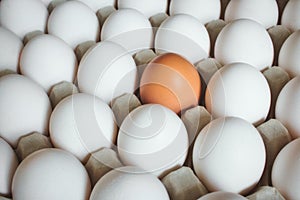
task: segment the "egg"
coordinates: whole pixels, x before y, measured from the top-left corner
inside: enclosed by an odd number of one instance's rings
[[[107,41],[103,41],[88,50],[83,57],[80,63],[77,76],[79,89],[82,92],[97,96],[105,102],[109,104],[114,98],[119,96],[125,93],[133,93],[137,87],[137,70],[135,62],[131,55],[127,53],[126,49],[119,45],[112,42]]]
[[[300,166],[300,159],[299,161],[300,153],[300,138],[298,138],[288,144],[280,151],[275,160],[273,165],[272,172],[272,183],[274,187],[276,187],[283,196],[287,199],[298,199],[300,195],[300,192],[298,188],[300,187],[300,174],[299,170]]]
[[[114,146],[117,134],[117,127],[114,119],[115,119],[112,111],[107,104],[101,101],[101,100],[94,96],[82,93],[78,93],[67,97],[56,106],[50,118],[50,137],[52,142],[55,147],[63,149],[70,152],[83,162],[87,160],[90,154],[104,147],[110,148]]]
[[[60,39],[56,37],[49,35],[41,35],[35,37],[28,42],[24,48],[21,55],[20,62],[20,69],[22,74],[25,75],[41,85],[45,90],[45,91],[49,92],[53,85],[63,81],[73,82],[75,78],[77,70],[77,59],[73,49]]]
[[[279,95],[276,103],[275,112],[276,119],[277,119],[282,122],[289,131],[292,137],[296,138],[300,137],[299,116],[300,118],[300,103],[299,105],[300,99],[300,76],[297,76],[290,81],[284,86]]]
[[[32,132],[36,131],[44,134],[48,134],[48,124],[50,115],[52,110],[50,102],[48,97],[44,90],[37,84],[28,78],[24,76],[18,75],[12,74],[14,75],[7,75],[0,78],[0,111],[1,115],[0,120],[0,137],[4,138],[11,146],[16,147],[19,138]]]
[[[0,45],[1,43],[0,50],[0,71],[3,70],[8,69],[16,72],[18,71],[19,63],[19,58],[21,51],[23,48],[23,43],[19,37],[12,32],[2,27],[0,27]]]
[[[35,152],[24,159],[17,169],[13,179],[12,188],[13,200],[60,200],[64,199],[81,200],[88,200],[91,190],[91,186],[88,174],[83,165],[71,154],[62,150],[50,148],[48,149],[43,149]]]
[[[225,15],[225,21],[230,21],[228,22],[238,19],[250,19],[255,21],[259,23],[265,27],[265,29],[267,29],[273,26],[277,25],[279,14],[277,2],[276,0],[230,0],[226,8]]]
[[[253,125],[243,119],[234,117],[226,117],[214,120],[202,129],[196,139],[193,150],[193,165],[196,173],[200,180],[202,181],[209,191],[222,191],[245,194],[255,187],[259,180],[263,172],[265,165],[266,155],[264,143],[259,133]]]
[[[300,75],[300,63],[299,59],[300,47],[300,30],[298,30],[290,35],[285,41],[282,46],[279,53],[278,61],[278,65],[286,71],[291,76],[289,77],[294,77]]]
[[[136,200],[155,200],[153,199],[162,200],[169,200],[168,194],[164,186],[157,177],[146,172],[136,167],[128,166],[115,169],[106,174],[98,181],[93,190],[91,195],[90,200],[121,200],[125,199]]]
[[[11,194],[11,185],[12,179],[19,162],[18,163],[18,159],[14,151],[11,147],[4,139],[0,138],[0,150],[1,154],[0,161],[0,194],[7,196],[10,196]]]
[[[205,102],[207,110],[211,113],[214,118],[228,116],[232,116],[242,118],[253,124],[257,125],[265,121],[269,111],[271,100],[271,92],[267,81],[261,72],[252,66],[244,63],[233,63],[225,66],[215,73],[208,84],[205,96]]]
[[[140,85],[140,94],[142,102],[146,104],[149,103],[153,103],[160,104],[167,107],[177,113],[179,113],[184,110],[197,105],[200,97],[201,87],[201,83],[199,75],[197,71],[193,65],[185,59],[179,55],[172,53],[167,53],[156,57],[148,64],[143,73],[141,78]]]
[[[234,193],[227,192],[221,191],[216,191],[218,192],[213,192],[203,196],[197,200],[221,200],[219,199],[226,200],[246,200],[248,199],[238,194]]]
[[[283,11],[281,20],[281,24],[293,31],[296,31],[300,29],[300,1],[298,0],[289,0],[286,5]]]
[[[49,5],[52,1],[53,0],[41,0],[48,8]]]
[[[171,15],[182,14],[188,14],[193,16],[197,18],[201,23],[205,24],[211,21],[219,19],[221,11],[221,4],[220,0],[184,0],[186,1],[178,0],[172,0],[170,3],[170,13]]]
[[[134,9],[120,9],[113,13],[107,18],[102,27],[101,34],[101,41],[111,41],[116,43],[122,46],[132,55],[144,49],[150,49],[153,45],[153,38],[154,36],[151,24],[145,15],[138,11]]]
[[[214,54],[216,59],[223,65],[228,64],[235,62],[242,62],[247,63],[256,67],[257,69],[262,70],[266,68],[271,66],[273,62],[274,52],[273,44],[269,34],[264,27],[260,24],[252,20],[246,19],[238,19],[230,23],[225,26],[217,37],[214,50],[215,50]]]
[[[99,39],[100,29],[99,22],[96,15],[93,10],[89,8],[86,4],[78,1],[66,1],[56,6],[49,16],[48,25],[47,24],[49,34],[56,36],[62,39],[74,49],[81,43],[88,41],[98,41]]]
[[[160,13],[166,13],[166,12],[168,8],[168,0],[146,0],[142,1],[138,0],[118,0],[118,9],[130,8],[135,9],[139,11],[144,14],[147,18],[151,18],[150,17]]]
[[[79,1],[86,4],[87,5],[95,12],[96,12],[100,9],[108,6],[115,6],[117,0],[99,0],[101,1],[97,0],[77,0]]]
[[[203,59],[208,58],[210,50],[210,40],[209,35],[204,25],[200,21],[193,17],[189,15],[183,14],[179,14],[170,17],[165,20],[158,29],[156,34],[155,41],[155,49],[156,53],[160,54],[168,52],[176,53],[184,57],[192,63],[194,64]]]
[[[0,6],[0,25],[8,29],[13,32],[17,35],[22,39],[28,33],[39,30],[45,33],[48,16],[48,12],[47,8],[45,4],[39,0],[2,0]]]
[[[174,112],[163,106],[156,104],[147,104],[134,109],[124,120],[120,128],[117,141],[118,145],[118,151],[121,161],[126,165],[133,166],[137,166],[152,174],[162,177],[175,168],[182,166],[186,158],[189,145],[188,137],[186,129],[182,121]]]

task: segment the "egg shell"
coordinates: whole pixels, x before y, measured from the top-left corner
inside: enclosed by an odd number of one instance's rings
[[[98,150],[103,147],[112,148],[115,142],[117,134],[117,127],[115,122],[113,113],[109,106],[96,97],[88,94],[79,93],[70,96],[66,98],[57,105],[52,114],[50,120],[50,137],[52,142],[55,147],[63,149],[72,153],[79,159],[84,162],[88,159],[90,153]]]
[[[259,133],[252,124],[240,118],[230,117],[226,117],[224,118],[219,118],[209,123],[199,134],[195,142],[193,152],[193,165],[196,173],[200,180],[202,181],[209,191],[222,191],[245,194],[255,187],[259,180],[263,172],[265,165],[266,155],[264,143]]]
[[[223,67],[213,75],[208,84],[205,96],[205,102],[207,110],[211,113],[214,118],[229,116],[240,117],[256,125],[264,122],[268,114],[271,102],[271,92],[267,81],[261,72],[252,66],[244,63],[233,63]]]
[[[0,44],[1,42],[0,51],[0,71],[3,70],[8,69],[16,72],[18,71],[19,63],[19,58],[21,51],[23,48],[23,43],[19,37],[12,32],[2,27],[0,27]]]
[[[295,31],[299,30],[300,28],[300,1],[298,0],[289,0],[284,8],[282,15],[281,22],[281,24],[289,28],[290,30]]]
[[[89,49],[82,59],[80,63],[77,76],[79,89],[82,92],[97,96],[105,102],[110,103],[112,99],[121,95],[125,93],[133,93],[137,87],[137,71],[135,63],[131,55],[127,53],[125,49],[119,45],[108,41],[104,41],[99,43],[94,47]]]
[[[13,200],[59,200],[63,199],[82,200],[88,200],[91,190],[91,186],[88,174],[82,164],[71,154],[65,151],[57,149],[50,148],[37,151],[29,156],[24,160],[22,162],[17,169],[13,179],[12,188]]]
[[[300,137],[299,116],[300,118],[300,76],[297,76],[290,81],[284,86],[279,95],[276,104],[275,111],[275,115],[276,119],[277,119],[284,124],[289,131],[291,135],[294,139]]]
[[[182,14],[188,14],[193,16],[197,18],[201,23],[205,24],[213,20],[219,19],[221,11],[221,5],[220,0],[184,0],[186,1],[178,0],[172,0],[170,3],[170,13],[171,15]]]
[[[112,171],[108,173],[98,181],[93,190],[91,195],[90,200],[112,200],[110,199],[119,200],[127,199],[134,200],[141,200],[139,199],[148,200],[158,199],[161,200],[169,200],[168,194],[165,188],[158,178],[136,167],[129,166],[117,168]]]
[[[135,9],[139,11],[145,15],[148,18],[155,15],[159,13],[166,13],[166,12],[168,8],[168,0],[146,0],[142,1],[138,0],[118,0],[118,9],[130,8]]]
[[[87,5],[95,12],[96,12],[100,9],[108,6],[115,6],[117,1],[118,0],[99,0],[101,1],[97,0],[77,0],[79,1],[86,4]]]
[[[77,70],[77,61],[76,56],[72,48],[63,41],[55,36],[47,35],[41,35],[35,37],[28,42],[24,48],[21,55],[20,62],[20,69],[22,74],[25,75],[41,85],[47,92],[51,89],[53,85],[63,81],[73,82],[75,78]]]
[[[290,35],[285,41],[282,46],[279,53],[278,61],[278,65],[288,72],[290,76],[290,77],[294,77],[300,75],[300,63],[299,59],[300,49],[300,30],[298,30]]]
[[[199,75],[197,71],[192,64],[182,57],[176,54],[171,53],[167,53],[159,56],[154,59],[148,64],[143,73],[141,78],[140,85],[140,91],[141,99],[143,103],[155,103],[160,104],[169,108],[175,112],[179,113],[184,110],[197,105],[200,97],[201,83]]]
[[[160,26],[157,31],[155,39],[155,49],[156,53],[161,54],[168,52],[176,53],[184,57],[188,60],[193,64],[209,56],[210,48],[210,40],[209,35],[204,25],[195,18],[189,15],[183,14],[177,14],[179,15],[172,16],[166,19]]]
[[[14,75],[7,75],[0,78],[0,112],[2,117],[0,119],[0,137],[4,138],[11,146],[16,147],[19,138],[32,132],[35,131],[45,134],[49,133],[48,132],[48,123],[50,115],[52,110],[50,102],[48,97],[44,90],[37,84],[25,76],[13,74]]]
[[[48,12],[47,8],[45,4],[39,0],[2,0],[0,6],[0,25],[12,31],[22,39],[27,33],[38,30],[45,32],[48,16]]]
[[[261,24],[267,29],[271,27],[276,25],[278,20],[279,14],[278,6],[276,0],[231,0],[227,6],[226,8],[225,15],[225,21],[232,21],[238,19],[250,19],[255,21]]]
[[[102,27],[101,34],[101,41],[111,41],[116,43],[122,46],[132,55],[136,53],[141,50],[151,48],[153,45],[153,39],[154,35],[150,21],[140,12],[134,9],[120,9],[110,15],[104,23]]]
[[[282,195],[287,199],[298,199],[300,195],[300,192],[298,188],[300,187],[300,171],[299,173],[300,162],[299,158],[300,154],[300,139],[298,138],[293,141],[285,146],[280,152],[276,158],[272,169],[272,182],[273,186],[277,188]]]
[[[238,19],[226,25],[222,30],[218,36],[215,45],[214,54],[216,59],[223,65],[235,62],[242,62],[247,63],[256,67],[257,69],[262,70],[272,65],[273,62],[274,52],[273,44],[269,34],[264,27],[260,24],[252,20],[246,19]]]
[[[177,115],[169,109],[157,104],[148,104],[139,107],[132,111],[124,120],[120,128],[118,136],[118,150],[121,161],[126,165],[138,166],[146,171],[162,177],[171,170],[180,166],[182,166],[186,158],[189,145],[188,137],[186,129],[183,123]]]
[[[0,171],[0,194],[8,196],[10,196],[11,192],[11,187],[12,179],[19,162],[18,161],[17,157],[13,149],[12,148],[4,139],[0,138],[0,153],[1,151],[0,166],[1,170]]]
[[[246,200],[248,199],[238,194],[234,193],[227,192],[221,191],[219,191],[217,192],[210,193],[198,199],[199,200],[221,200],[219,199],[226,200]]]
[[[93,10],[89,8],[86,4],[78,1],[67,1],[60,4],[54,8],[49,17],[48,23],[47,28],[48,26],[48,33],[52,35],[56,36],[62,39],[74,49],[75,49],[78,44],[91,40],[94,41],[99,41],[100,30],[99,23],[96,15]]]

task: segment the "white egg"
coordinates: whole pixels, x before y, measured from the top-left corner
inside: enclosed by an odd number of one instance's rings
[[[225,200],[246,200],[248,199],[238,194],[234,193],[227,192],[221,191],[216,191],[218,192],[207,193],[209,194],[205,195],[198,199],[199,200],[222,200],[220,199]]]
[[[197,137],[193,150],[193,165],[196,173],[200,180],[202,181],[209,191],[222,191],[245,194],[255,187],[255,186],[259,181],[264,169],[266,156],[264,143],[259,133],[253,125],[243,119],[232,117],[227,117],[225,118],[219,118],[209,123],[200,133]]]
[[[2,70],[9,69],[16,72],[18,71],[19,63],[19,58],[21,51],[23,47],[23,43],[19,37],[12,32],[2,27],[0,27],[0,45],[1,43],[0,50],[0,71]]]
[[[244,18],[253,20],[261,24],[267,29],[273,26],[277,25],[278,18],[279,14],[277,2],[276,0],[230,0],[226,8],[225,15],[225,21],[230,21],[228,22],[238,19],[242,19]]]
[[[156,34],[155,41],[155,51],[160,54],[170,52],[176,53],[184,57],[192,63],[195,63],[209,56],[210,48],[210,40],[209,35],[204,25],[200,21],[193,17],[189,15],[183,14],[178,14],[170,17],[164,21],[158,29]]]
[[[0,194],[8,196],[10,196],[11,192],[11,185],[14,174],[19,162],[18,163],[18,159],[14,151],[11,147],[6,141],[1,138],[0,139],[0,150],[1,154],[0,161]]]
[[[115,6],[117,0],[79,0],[77,1],[81,1],[81,2],[86,4],[87,5],[95,12],[96,12],[100,9],[108,6]]]
[[[265,121],[269,111],[271,100],[271,95],[268,83],[262,73],[252,66],[244,63],[233,63],[225,66],[215,73],[208,84],[205,96],[205,103],[208,110],[213,116],[215,118],[229,116],[239,117],[244,119],[253,124],[259,124]]]
[[[51,13],[49,17],[48,24],[48,33],[58,37],[62,39],[74,49],[75,49],[78,44],[88,41],[98,41],[100,29],[99,22],[96,15],[93,10],[89,8],[86,4],[78,1],[67,1],[60,4],[56,7],[54,9]]]
[[[286,5],[282,14],[281,23],[283,25],[293,31],[296,31],[300,29],[300,0],[289,0]]]
[[[12,31],[22,39],[27,33],[38,30],[44,32],[46,28],[47,20],[48,16],[48,12],[47,8],[45,4],[39,0],[2,0],[0,6],[0,25]]]
[[[244,62],[254,66],[258,69],[262,70],[272,65],[274,54],[274,50],[272,41],[269,34],[264,27],[260,24],[252,20],[246,19],[240,19],[232,22],[226,25],[222,30],[218,36],[216,41],[214,54],[216,59],[222,64],[227,64],[235,62]]]
[[[58,149],[51,148],[47,149],[38,150],[24,159],[17,169],[13,179],[12,188],[13,200],[60,200],[64,199],[81,200],[88,200],[91,190],[91,186],[88,174],[83,165],[74,156],[69,153]]]
[[[49,35],[41,35],[35,37],[28,42],[24,48],[21,55],[20,62],[20,69],[22,74],[25,75],[41,85],[47,92],[51,89],[53,85],[63,81],[73,82],[75,78],[77,70],[77,59],[73,49],[60,39],[56,37]]]
[[[50,6],[48,5],[54,0],[41,0],[46,6]]]
[[[110,103],[112,99],[121,95],[125,93],[133,93],[137,86],[137,70],[136,65],[131,55],[127,53],[125,49],[119,45],[112,42],[105,41],[99,43],[88,51],[83,57],[80,63],[77,76],[78,80],[78,85],[81,92],[84,92],[98,97],[107,103]]]
[[[82,93],[78,93],[70,96],[61,101],[55,108],[50,119],[50,137],[52,142],[55,147],[63,149],[72,153],[79,159],[84,162],[88,159],[90,153],[94,152],[104,147],[111,148],[114,146],[117,134],[117,127],[115,122],[113,113],[109,106],[96,97]]]
[[[110,15],[104,23],[102,27],[101,34],[101,40],[111,41],[121,45],[126,49],[129,53],[134,54],[139,51],[145,49],[150,49],[153,45],[153,32],[151,24],[147,17],[140,12],[134,9],[120,9]]]
[[[278,65],[284,69],[286,71],[287,71],[290,76],[293,77],[300,75],[300,62],[299,58],[300,50],[300,29],[289,36],[283,44],[280,50],[278,60]]]
[[[139,11],[144,14],[147,18],[151,18],[150,17],[160,13],[166,13],[166,12],[168,8],[168,0],[142,0],[144,1],[136,0],[118,0],[118,9],[130,8],[135,9]]]
[[[287,128],[294,139],[300,137],[300,128],[299,124],[300,112],[300,76],[297,76],[286,84],[279,94],[276,104],[275,113],[276,119],[280,120]]]
[[[221,4],[220,0],[184,0],[186,1],[180,0],[172,0],[170,3],[170,13],[171,15],[182,14],[188,14],[193,16],[197,18],[201,23],[205,24],[211,21],[219,19],[221,11]]]
[[[300,195],[300,189],[299,191],[300,183],[300,170],[299,172],[300,164],[300,159],[299,161],[300,153],[300,138],[298,138],[288,144],[280,151],[275,160],[273,165],[272,172],[272,183],[274,187],[276,187],[283,196],[287,199],[298,199]]]
[[[28,78],[24,76],[18,75],[7,75],[0,78],[0,111],[1,115],[0,120],[0,137],[4,138],[8,143],[14,147],[16,147],[19,138],[32,132],[36,131],[44,134],[48,134],[48,123],[51,112],[52,111],[50,102],[48,97],[44,90],[37,84]]]
[[[139,107],[131,112],[124,120],[120,128],[117,142],[119,155],[125,165],[130,165],[137,166],[149,172],[161,177],[174,168],[182,166],[186,158],[189,145],[188,137],[186,129],[180,118],[172,111],[167,108],[157,104],[148,104]]]
[[[126,199],[135,200],[169,200],[168,194],[164,186],[160,180],[155,176],[144,171],[136,167],[128,166],[115,169],[106,174],[98,181],[93,190],[91,195],[90,200],[122,200]]]

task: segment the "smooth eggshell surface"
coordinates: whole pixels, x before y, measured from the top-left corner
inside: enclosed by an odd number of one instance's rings
[[[261,24],[267,29],[273,26],[277,25],[278,18],[279,14],[277,2],[276,0],[231,0],[227,6],[226,8],[225,15],[225,21],[232,21],[238,19],[243,19],[241,18],[250,19],[256,21]]]
[[[99,22],[96,15],[93,10],[89,8],[86,4],[78,1],[67,1],[60,4],[54,8],[49,17],[48,24],[48,33],[52,35],[56,36],[62,39],[74,49],[81,43],[88,41],[98,41],[100,32],[99,34],[100,29]]]
[[[47,8],[45,4],[39,0],[2,0],[0,6],[0,25],[12,31],[22,39],[27,33],[38,30],[43,32],[45,31],[48,17],[48,12]]]
[[[244,63],[234,63],[225,66],[215,73],[209,82],[207,88],[205,98],[206,109],[212,114],[214,118],[229,116],[240,117],[256,125],[265,121],[269,111],[271,100],[271,92],[267,81],[261,72],[252,66]]]
[[[201,197],[201,198],[197,199],[200,200],[222,200],[220,199],[225,200],[246,200],[248,199],[238,194],[234,193],[227,192],[221,191],[217,191],[219,192],[213,192]]]
[[[276,104],[275,113],[276,118],[280,121],[286,126],[293,138],[297,138],[300,137],[300,128],[299,124],[300,114],[300,76],[297,76],[286,84],[279,94]]]
[[[88,200],[91,190],[91,186],[88,174],[83,165],[71,154],[62,150],[50,148],[37,151],[27,157],[22,162],[17,169],[13,179],[12,189],[13,199],[16,200],[60,200],[64,199],[81,200]]]
[[[117,0],[79,0],[77,1],[81,1],[81,2],[86,4],[87,5],[95,12],[96,12],[100,9],[108,6],[115,6]]]
[[[136,65],[131,55],[127,53],[125,49],[119,45],[112,42],[105,41],[99,43],[95,46],[89,49],[83,57],[80,63],[77,76],[78,80],[78,84],[80,91],[96,96],[103,100],[104,102],[109,103],[115,98],[125,93],[133,93],[137,86],[137,70]]]
[[[184,0],[186,1],[178,0],[172,0],[170,4],[170,13],[171,15],[182,14],[186,14],[191,15],[198,19],[201,23],[205,24],[211,21],[219,19],[221,11],[221,4],[220,0]]]
[[[10,196],[11,192],[11,184],[13,176],[18,165],[18,159],[14,151],[11,147],[6,141],[1,138],[0,139],[0,150],[1,154],[0,161],[0,194],[7,195],[5,196]]]
[[[299,30],[300,28],[300,1],[298,0],[289,0],[286,5],[283,12],[281,20],[281,24],[289,28],[290,30],[295,31]]]
[[[278,61],[278,65],[288,72],[290,76],[290,77],[294,77],[300,75],[300,62],[299,58],[300,52],[300,29],[289,36],[283,44],[280,50],[279,55]]]
[[[226,25],[222,30],[218,36],[215,45],[215,50],[214,54],[216,59],[223,65],[235,62],[242,62],[247,63],[256,67],[257,69],[262,70],[266,68],[271,66],[273,62],[274,52],[273,44],[269,34],[264,27],[260,24],[252,20],[246,19],[238,19]]]
[[[101,100],[94,96],[82,93],[78,93],[68,97],[59,103],[55,108],[50,119],[50,137],[52,142],[55,147],[69,151],[82,161],[86,161],[90,153],[98,150],[103,147],[112,148],[115,142],[117,134],[117,127],[115,122],[113,113],[107,104],[101,101]]]
[[[110,15],[104,23],[102,27],[101,34],[101,41],[111,41],[116,43],[122,46],[132,55],[141,50],[151,48],[153,45],[153,38],[154,36],[151,24],[145,15],[138,11],[134,9],[120,9]]]
[[[195,142],[193,153],[193,165],[196,173],[200,180],[202,181],[209,191],[223,191],[246,194],[252,189],[253,189],[260,179],[265,166],[266,155],[264,143],[259,133],[254,126],[246,121],[239,118],[229,117],[224,118],[219,118],[209,123],[199,134]]]
[[[139,11],[145,15],[148,18],[155,15],[159,13],[166,13],[166,12],[168,8],[168,0],[142,0],[144,1],[136,0],[118,0],[118,9],[130,8],[135,9]]]
[[[121,200],[125,199],[132,200],[169,200],[168,194],[164,186],[157,177],[142,170],[136,167],[127,166],[115,169],[111,171],[105,175],[98,181],[93,190],[91,195],[90,200]]]
[[[45,91],[37,84],[28,78],[24,76],[18,75],[7,75],[0,78],[0,112],[2,116],[6,116],[0,118],[0,137],[4,138],[8,143],[14,147],[16,147],[19,138],[30,133],[34,131],[46,134],[48,133],[48,123],[52,109],[49,99]]]
[[[158,29],[156,34],[155,41],[155,49],[156,53],[160,54],[168,52],[176,53],[184,57],[192,63],[194,64],[203,59],[209,57],[210,47],[210,40],[209,35],[204,25],[200,21],[193,17],[189,15],[183,14],[178,14],[170,17],[165,20]]]
[[[25,75],[38,83],[48,92],[52,86],[60,82],[64,81],[73,82],[77,71],[77,61],[76,56],[72,48],[68,46],[65,42],[58,38],[50,35],[41,35],[35,37],[28,42],[24,48],[21,55],[20,61],[20,65],[21,73]]]
[[[19,37],[12,32],[0,26],[0,71],[2,70],[9,69],[16,72],[18,71],[19,63],[19,58],[21,51],[23,47],[23,43]]]
[[[298,138],[285,146],[280,152],[276,158],[272,169],[272,183],[274,187],[276,187],[283,196],[287,199],[298,199],[300,195],[300,189],[299,191],[300,183],[300,174],[299,170],[300,166],[300,138]]]
[[[140,86],[140,93],[143,103],[155,103],[160,104],[169,108],[175,112],[179,113],[183,110],[197,105],[200,97],[201,85],[200,77],[198,73],[192,64],[182,57],[176,54],[172,53],[168,53],[159,56],[152,60],[147,66],[142,75]]]
[[[146,171],[161,177],[174,168],[182,166],[186,158],[189,145],[188,137],[186,129],[183,123],[177,115],[169,109],[157,104],[147,104],[139,107],[132,111],[124,120],[120,128],[118,138],[118,149],[119,155],[123,163],[126,165],[138,166]]]

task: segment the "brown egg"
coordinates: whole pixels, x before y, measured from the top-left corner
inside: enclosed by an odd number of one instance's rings
[[[141,78],[140,87],[140,93],[141,99],[144,104],[151,103],[160,104],[169,108],[178,114],[183,110],[197,105],[200,97],[201,83],[199,75],[197,71],[191,63],[181,56],[173,53],[167,53],[156,57],[148,64],[143,73]]]

